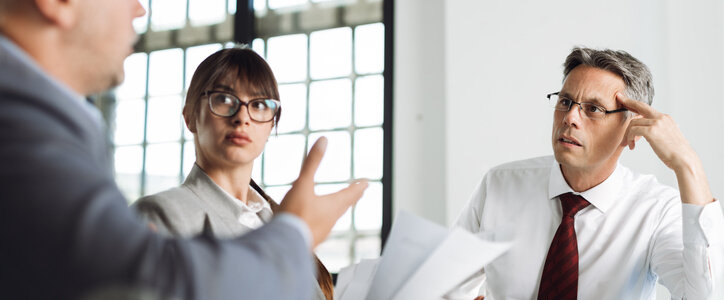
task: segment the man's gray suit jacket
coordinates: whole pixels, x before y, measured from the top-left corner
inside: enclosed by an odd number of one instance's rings
[[[186,239],[165,238],[154,233],[127,207],[127,203],[115,183],[109,164],[104,136],[96,121],[81,106],[85,104],[73,97],[69,90],[51,79],[16,46],[0,34],[0,197],[2,201],[0,212],[0,291],[2,298],[13,299],[143,298],[184,299],[308,299],[315,284],[309,275],[313,270],[312,258],[302,234],[287,222],[276,219],[259,229],[239,238],[222,241],[209,236]]]

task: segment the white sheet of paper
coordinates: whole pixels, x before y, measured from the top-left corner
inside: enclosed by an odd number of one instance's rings
[[[348,266],[341,269],[338,273],[334,291],[334,299],[341,299],[342,296],[353,279],[355,270],[358,264],[353,264]]]
[[[371,284],[366,299],[371,300],[391,299],[398,290],[445,238],[448,232],[446,228],[405,211],[400,211],[396,217],[382,255],[376,275]]]
[[[378,265],[379,259],[363,259],[358,264],[347,267],[339,272],[337,286],[340,288],[335,288],[335,299],[342,300],[364,300],[367,294]],[[345,278],[340,283],[340,277],[344,274]]]
[[[444,240],[419,267],[411,277],[402,286],[392,299],[398,300],[407,299],[439,299],[494,259],[509,249],[512,243],[500,243],[485,241],[460,228],[453,228]]]

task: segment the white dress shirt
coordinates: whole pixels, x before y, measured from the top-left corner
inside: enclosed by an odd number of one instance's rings
[[[238,199],[219,187],[227,198],[226,200],[234,204],[239,209],[234,211],[233,211],[239,223],[251,229],[256,229],[262,226],[271,220],[273,213],[269,203],[255,190],[250,185],[247,194],[247,204]]]
[[[659,183],[653,176],[637,174],[619,164],[611,175],[599,185],[581,193],[575,193],[566,182],[557,163],[552,156],[548,156],[505,164],[490,170],[476,189],[455,224],[491,240],[514,241],[510,251],[486,266],[479,277],[479,285],[467,288],[476,291],[484,281],[482,292],[486,300],[499,299],[536,299],[540,277],[550,244],[561,221],[562,210],[558,195],[569,192],[579,194],[591,203],[574,217],[579,250],[578,299],[655,299],[655,284],[657,280],[669,289],[674,299],[724,299],[724,216],[719,200],[705,206],[682,204],[677,190]]]

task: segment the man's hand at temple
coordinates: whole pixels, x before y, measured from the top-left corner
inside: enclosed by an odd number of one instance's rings
[[[707,180],[701,161],[671,116],[659,112],[645,103],[631,99],[620,92],[616,95],[619,103],[628,110],[637,114],[630,122],[620,146],[627,146],[633,150],[636,142],[641,136],[645,138],[661,161],[675,172],[678,184],[682,202],[688,204],[705,205],[714,201]]]

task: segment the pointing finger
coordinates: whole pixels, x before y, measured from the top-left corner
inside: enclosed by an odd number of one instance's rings
[[[657,111],[647,104],[637,100],[631,99],[626,96],[621,92],[616,92],[616,100],[625,108],[646,118],[651,118],[655,117],[658,113]]]
[[[309,181],[313,182],[315,174],[320,164],[326,150],[327,145],[327,141],[326,137],[320,137],[315,143],[310,150],[306,158],[303,163],[301,168],[300,173],[298,180],[300,182]]]

